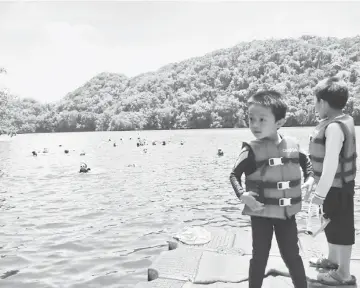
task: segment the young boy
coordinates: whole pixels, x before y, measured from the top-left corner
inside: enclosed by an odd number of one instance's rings
[[[346,105],[348,98],[348,90],[345,82],[336,77],[332,77],[319,83],[315,89],[315,109],[321,120],[310,137],[309,151],[314,170],[314,178],[318,183],[311,202],[319,205],[323,204],[323,212],[329,217],[330,221],[325,230],[329,250],[328,258],[321,258],[310,261],[310,265],[326,269],[337,269],[318,274],[318,280],[327,285],[356,285],[356,279],[350,275],[350,263],[352,246],[355,242],[354,215],[354,180],[356,176],[356,138],[353,117],[343,114],[342,110]]]
[[[249,269],[249,288],[261,288],[271,246],[274,230],[282,257],[289,270],[295,288],[307,288],[307,282],[303,262],[299,253],[297,227],[295,216],[301,209],[301,167],[303,171],[305,180],[303,187],[311,191],[313,182],[311,162],[304,153],[300,153],[298,144],[293,138],[282,136],[276,131],[285,124],[285,119],[287,107],[281,94],[273,91],[261,91],[248,99],[249,127],[256,139],[248,143],[243,143],[242,150],[230,176],[230,180],[237,196],[245,205],[242,214],[251,216],[252,238],[252,256]],[[246,192],[242,187],[240,178],[245,173]]]

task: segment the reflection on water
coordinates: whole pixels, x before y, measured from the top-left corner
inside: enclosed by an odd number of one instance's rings
[[[146,281],[148,267],[159,253],[167,249],[167,241],[172,233],[187,225],[204,225],[242,228],[250,225],[248,218],[241,216],[241,208],[232,190],[229,180],[229,174],[241,147],[241,142],[252,139],[247,129],[211,130],[71,133],[17,135],[12,141],[0,142],[0,169],[3,173],[0,179],[0,287],[133,287],[138,281]],[[286,128],[283,132],[299,137],[304,150],[311,128]],[[135,145],[138,135],[148,140],[147,153]],[[87,174],[78,174],[80,162],[86,162],[91,171]],[[152,140],[167,140],[167,146],[151,145]],[[299,215],[300,226],[304,226],[305,212]],[[217,148],[224,150],[224,156],[217,157]],[[37,157],[32,157],[32,150],[40,152]],[[48,153],[40,153],[48,147]],[[85,156],[79,156],[82,151],[86,152]],[[183,139],[185,145],[179,145]]]

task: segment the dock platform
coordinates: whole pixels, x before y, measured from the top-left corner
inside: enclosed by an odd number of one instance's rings
[[[174,239],[169,240],[169,250],[161,253],[148,269],[148,282],[140,282],[134,288],[245,288],[249,286],[248,279],[249,261],[251,257],[251,228],[238,230],[212,227],[204,227],[210,234],[210,241],[201,245],[188,245]],[[315,238],[304,233],[298,233],[302,249],[301,253],[308,278],[308,287],[340,287],[355,288],[357,285],[345,286],[325,286],[315,280],[318,272],[315,268],[309,266],[309,258],[316,256],[327,255],[327,243],[323,232]],[[271,288],[294,287],[287,269],[280,255],[275,237],[274,236],[262,288]],[[351,273],[360,281],[360,244],[356,243],[353,247],[351,266]]]

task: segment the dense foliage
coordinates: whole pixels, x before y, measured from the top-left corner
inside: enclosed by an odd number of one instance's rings
[[[313,88],[318,82],[326,77],[337,75],[343,78],[348,84],[350,95],[346,111],[354,117],[356,124],[360,124],[360,36],[341,39],[310,36],[303,36],[297,39],[259,40],[246,43],[241,43],[234,47],[215,51],[206,55],[167,65],[154,72],[146,73],[130,78],[120,74],[102,73],[94,77],[82,86],[55,103],[43,105],[34,100],[10,97],[5,110],[1,93],[0,120],[2,124],[21,133],[33,132],[156,129],[246,127],[246,102],[248,96],[261,89],[275,89],[287,95],[288,111],[286,126],[314,125],[316,121],[313,106]]]

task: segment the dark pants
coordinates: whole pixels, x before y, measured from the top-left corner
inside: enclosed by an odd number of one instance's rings
[[[250,260],[249,275],[249,288],[260,288],[262,285],[271,245],[274,229],[281,256],[288,269],[295,288],[307,288],[307,282],[303,262],[301,257],[299,254],[297,227],[295,216],[285,220],[261,217],[251,217],[252,235],[252,245],[253,249],[252,254],[252,259]]]

